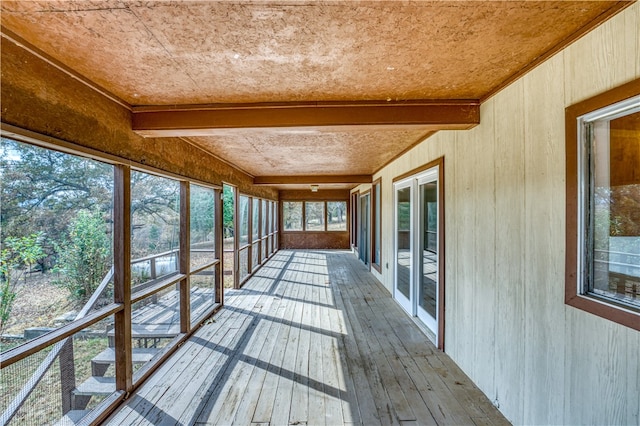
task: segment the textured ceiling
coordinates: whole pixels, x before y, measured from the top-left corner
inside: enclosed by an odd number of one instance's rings
[[[132,106],[230,103],[439,99],[481,99],[524,68],[586,26],[620,2],[603,1],[269,1],[2,1],[2,27]],[[371,173],[417,141],[427,132],[387,130],[282,134],[272,132],[234,133],[217,137],[192,138],[194,143],[256,175],[291,174],[340,174]]]
[[[346,132],[323,132],[315,130],[284,131],[272,130],[237,130],[223,137],[190,137],[189,140],[206,150],[213,152],[235,164],[246,164],[245,171],[255,176],[264,175],[299,175],[318,174],[327,175],[336,174],[336,170],[352,175],[372,174],[379,166],[391,160],[397,150],[396,141],[418,141],[427,133],[423,131],[414,131],[390,130],[374,132],[365,129]]]

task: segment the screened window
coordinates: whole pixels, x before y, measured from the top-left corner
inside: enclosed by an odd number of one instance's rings
[[[252,242],[258,241],[259,237],[260,215],[260,200],[256,198],[252,198]]]
[[[249,197],[240,194],[239,199],[238,217],[239,229],[239,242],[240,246],[248,245],[249,227]]]
[[[213,189],[193,184],[192,183],[190,191],[190,249],[191,271],[203,265],[209,263],[215,259],[215,220],[214,213],[215,193]]]
[[[3,137],[0,143],[0,203],[1,207],[0,248],[0,334],[22,335],[25,329],[33,327],[51,327],[52,319],[74,309],[78,312],[101,286],[101,303],[113,301],[112,267],[113,263],[113,219],[114,169],[111,165],[78,156],[42,148]],[[0,340],[0,352],[17,344],[11,340]]]
[[[305,202],[305,231],[324,231],[324,202]]]
[[[328,201],[327,204],[327,231],[347,231],[347,205],[346,201]]]
[[[598,97],[569,108],[567,112],[567,174],[567,303],[640,330],[640,94],[634,96],[626,96],[616,103],[605,104],[599,109],[592,109],[601,98],[609,102],[612,96]],[[570,139],[575,146],[570,146]]]
[[[283,202],[283,226],[285,231],[303,231],[302,211],[303,212],[303,202]]]
[[[267,202],[266,200],[262,200],[262,204],[261,213],[262,211],[261,220],[262,225],[261,228],[261,237],[265,237],[268,233],[268,229],[267,224],[268,220],[269,212],[267,208]]]
[[[131,270],[133,287],[151,280],[170,274],[177,273],[180,235],[180,193],[178,181],[149,174],[144,172],[131,171]]]

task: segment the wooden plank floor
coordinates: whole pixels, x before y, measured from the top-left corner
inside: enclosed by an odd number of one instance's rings
[[[506,420],[448,357],[436,349],[362,264],[351,253],[335,251],[279,251],[242,289],[229,291],[226,296],[224,309],[192,336],[109,420],[108,424],[180,425],[323,425],[360,424],[364,425],[509,424]]]

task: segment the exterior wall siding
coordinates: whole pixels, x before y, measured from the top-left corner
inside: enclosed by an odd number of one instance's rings
[[[565,214],[565,170],[564,109],[570,105],[640,77],[640,3],[636,3],[548,60],[485,102],[481,109],[481,124],[471,131],[440,131],[374,175],[382,178],[383,261],[380,279],[390,292],[393,286],[393,178],[442,156],[445,160],[446,282],[446,315],[445,350],[514,424],[640,424],[640,333],[564,304]]]

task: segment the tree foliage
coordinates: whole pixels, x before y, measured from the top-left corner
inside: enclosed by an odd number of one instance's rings
[[[2,138],[2,146],[0,150],[2,157],[1,172],[2,184],[0,190],[2,201],[2,209],[0,219],[3,235],[29,235],[36,231],[45,231],[49,241],[58,241],[64,236],[73,217],[69,212],[83,209],[96,208],[106,212],[111,209],[113,186],[113,174],[112,167],[103,163],[33,146]]]
[[[225,235],[224,236],[225,238],[234,236],[234,217],[235,213],[234,206],[234,191],[232,187],[227,185],[223,185],[223,226]]]
[[[108,271],[111,261],[109,257],[110,249],[110,240],[105,221],[100,212],[96,211],[80,210],[73,221],[67,238],[58,248],[59,257],[56,269],[62,274],[62,278],[58,280],[58,284],[68,289],[73,299],[80,303],[86,302],[96,289]]]
[[[36,262],[45,256],[41,243],[43,239],[42,233],[38,233],[22,237],[7,237],[4,241],[4,247],[0,252],[0,275],[3,279],[0,283],[0,335],[4,329],[11,312],[16,295],[15,286],[21,275],[15,273],[24,265],[30,269]],[[25,282],[28,277],[25,273]]]

